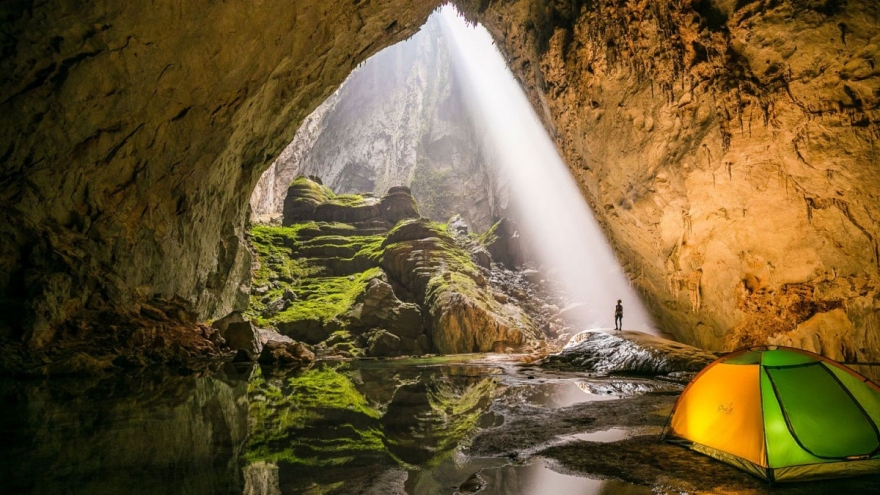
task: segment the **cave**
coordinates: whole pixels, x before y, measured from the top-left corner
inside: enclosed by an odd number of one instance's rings
[[[491,189],[500,179],[486,175],[476,140],[486,129],[419,138],[411,171],[390,178],[331,143],[311,164],[292,148],[306,128],[353,139],[363,127],[345,127],[331,116],[365,112],[363,98],[344,98],[350,80],[389,50],[430,31],[430,19],[448,2],[211,2],[106,4],[14,1],[0,5],[3,71],[0,121],[0,370],[10,411],[0,428],[12,441],[0,450],[4,474],[20,492],[120,490],[198,493],[302,493],[307,492],[502,493],[505,480],[553,479],[556,488],[589,481],[593,493],[657,488],[666,472],[672,486],[720,493],[763,492],[767,487],[737,471],[649,438],[663,422],[650,412],[671,408],[688,379],[656,379],[696,372],[717,356],[755,346],[786,346],[845,363],[876,382],[880,354],[880,169],[876,163],[880,133],[880,4],[872,0],[632,0],[459,0],[453,6],[469,26],[486,30],[603,235],[632,297],[644,306],[655,335],[578,334],[585,320],[529,290],[550,278],[534,259],[542,238],[528,235],[525,220]],[[815,485],[816,492],[877,492],[877,474]],[[424,112],[448,123],[463,114],[462,100],[446,98]],[[645,346],[666,354],[662,361],[627,359],[626,370],[614,356],[639,356]],[[148,440],[135,425],[158,418],[163,434]],[[93,440],[84,453],[64,444],[64,436]],[[281,321],[273,316],[295,306],[310,317]],[[589,436],[626,427],[629,432],[606,442]],[[291,155],[299,162],[292,176],[277,173]],[[413,474],[422,466],[445,474],[439,478]],[[377,93],[391,84],[378,78],[365,92]],[[639,466],[622,470],[619,463],[631,453]],[[47,462],[59,468],[53,475],[34,474]],[[144,468],[128,481],[118,469]],[[567,358],[563,346],[591,353]],[[176,485],[149,481],[158,472]],[[52,416],[70,420],[53,431]],[[282,411],[301,413],[305,426]]]

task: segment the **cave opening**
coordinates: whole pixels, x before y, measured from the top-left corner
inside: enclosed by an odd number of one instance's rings
[[[880,93],[876,0],[754,2],[741,0],[649,1],[459,0],[467,25],[436,0],[414,1],[96,2],[10,2],[0,8],[0,314],[0,478],[12,493],[533,493],[772,492],[760,479],[657,438],[691,377],[721,356],[731,374],[765,365],[762,351],[725,354],[749,346],[796,347],[791,363],[823,374],[837,396],[797,393],[802,415],[792,430],[783,417],[794,396],[784,390],[750,402],[780,406],[760,421],[777,439],[771,444],[726,422],[699,430],[774,448],[784,444],[813,467],[796,466],[778,473],[866,474],[791,487],[808,493],[877,493],[879,458],[855,450],[843,466],[795,448],[804,418],[846,400],[862,425],[880,424],[873,385],[880,373],[880,271],[877,147]],[[728,379],[701,400],[702,419],[756,409],[704,399],[736,392]],[[615,299],[623,299],[625,328],[669,330],[676,342],[646,333],[578,330],[611,326]],[[772,376],[747,392],[770,393]]]
[[[465,19],[451,4],[436,10],[417,34],[368,58],[302,123],[293,140],[260,179],[251,198],[252,241],[260,264],[246,317],[300,341],[341,352],[343,356],[467,352],[528,348],[543,339],[556,349],[578,330],[612,328],[616,300],[624,301],[627,328],[656,334],[655,326],[608,245],[601,230],[541,122],[486,29]],[[424,218],[422,238],[430,238],[433,229],[452,234],[451,238],[477,265],[457,263],[436,246],[408,246],[407,256],[420,258],[414,269],[434,270],[429,277],[413,283],[388,257],[385,247],[371,251],[358,236],[375,235],[374,244],[386,232],[409,228],[406,217]],[[462,302],[485,308],[490,315],[523,307],[526,314],[516,317],[514,332],[523,331],[524,336],[479,335],[488,324],[481,315],[466,315],[454,343],[447,337],[448,318],[462,318],[456,305],[437,306],[434,279],[468,274],[477,281],[477,290]],[[393,290],[381,304],[415,304],[424,315],[424,332],[393,330],[389,336],[367,327],[399,324],[375,318],[373,311],[391,311],[370,298],[377,284],[388,282]],[[339,240],[339,227],[319,236],[302,226],[315,222],[339,221],[349,226],[349,240]],[[280,251],[271,245],[272,236],[288,237],[288,254],[298,266],[276,262]],[[403,193],[410,193],[414,211],[382,215]],[[484,305],[483,299],[496,299],[501,305]],[[328,262],[319,256],[350,258]],[[310,244],[308,248],[293,247],[298,241]],[[299,271],[294,275],[282,274],[283,269]],[[510,325],[503,318],[492,324]]]

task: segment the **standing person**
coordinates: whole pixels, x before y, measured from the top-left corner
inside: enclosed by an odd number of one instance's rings
[[[623,311],[622,302],[619,298],[615,307],[615,330],[622,330],[622,323]]]

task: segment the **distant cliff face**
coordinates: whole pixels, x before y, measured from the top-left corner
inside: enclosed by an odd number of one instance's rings
[[[304,121],[293,140],[260,180],[251,199],[252,218],[259,223],[280,216],[285,192],[296,175],[317,176],[337,194],[371,192],[381,196],[395,185],[409,185],[420,204],[423,215],[437,221],[444,221],[459,213],[476,229],[485,230],[490,226],[495,202],[491,180],[479,142],[450,62],[445,40],[436,19],[430,18],[423,28],[411,38],[383,50],[356,69],[334,94]]]

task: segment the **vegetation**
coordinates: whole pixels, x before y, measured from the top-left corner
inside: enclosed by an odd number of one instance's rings
[[[395,387],[389,403],[383,406],[370,403],[359,390],[353,377],[365,375],[346,364],[323,364],[284,378],[268,378],[259,371],[248,384],[249,408],[249,437],[244,457],[247,462],[283,462],[303,466],[322,467],[364,462],[365,457],[384,463],[396,463],[405,467],[437,465],[475,430],[479,418],[489,405],[498,382],[491,378],[472,378],[460,375],[456,366],[445,367],[442,372],[430,371],[398,382],[404,390]],[[414,400],[413,394],[424,394],[424,400]],[[383,376],[372,374],[372,379],[388,380]]]
[[[317,204],[325,202],[336,197],[335,193],[328,187],[318,183],[304,176],[298,176],[291,182],[290,187],[294,189],[294,193],[298,200],[308,201]]]
[[[469,251],[458,244],[448,231],[448,225],[421,218],[401,220],[388,231],[383,231],[382,222],[351,223],[306,221],[285,227],[256,226],[251,229],[249,239],[258,262],[247,317],[260,327],[273,327],[294,338],[313,344],[320,343],[344,356],[359,356],[370,343],[359,335],[352,336],[349,331],[367,329],[347,326],[358,319],[351,311],[371,280],[388,273],[388,278],[405,288],[405,298],[420,305],[424,314],[450,310],[460,304],[477,305],[491,313],[497,313],[497,303],[485,289],[486,279],[474,262]],[[345,210],[366,203],[367,199],[358,195],[335,195],[321,204],[333,203],[342,206],[338,218],[360,218]],[[308,179],[299,178],[293,182],[310,197],[327,198],[332,192]],[[392,346],[386,353],[396,352]]]
[[[295,286],[298,291],[298,298],[287,309],[268,320],[263,324],[280,323],[306,319],[313,320],[319,320],[325,323],[346,311],[354,305],[355,299],[365,288],[370,279],[380,276],[381,270],[377,268],[372,268],[354,276],[328,277],[316,277],[305,279]]]
[[[337,195],[329,200],[328,203],[342,206],[353,207],[357,207],[362,206],[368,203],[368,199],[363,196],[358,194],[344,194],[340,195]]]
[[[259,372],[248,384],[249,406],[249,438],[245,456],[247,462],[263,461],[274,462],[280,461],[307,466],[328,466],[348,463],[357,456],[372,452],[380,454],[384,452],[384,436],[379,425],[380,412],[371,406],[346,375],[340,372],[339,366],[324,365],[318,368],[307,370],[287,379],[267,379]]]
[[[498,236],[497,231],[502,221],[500,219],[490,227],[487,231],[483,233],[478,236],[478,240],[483,246],[487,246],[495,242]]]
[[[273,326],[279,323],[308,319],[326,322],[333,319],[350,308],[358,294],[362,292],[369,280],[381,274],[377,266],[382,253],[381,245],[384,235],[339,235],[345,232],[355,232],[354,226],[339,223],[308,222],[287,227],[256,226],[251,229],[249,239],[259,261],[259,267],[254,273],[253,287],[265,288],[252,294],[246,315],[259,326]],[[296,297],[285,310],[264,317],[266,307],[274,301],[284,298],[285,291],[291,291]],[[341,268],[342,274],[333,273]],[[344,270],[347,264],[352,270]]]

